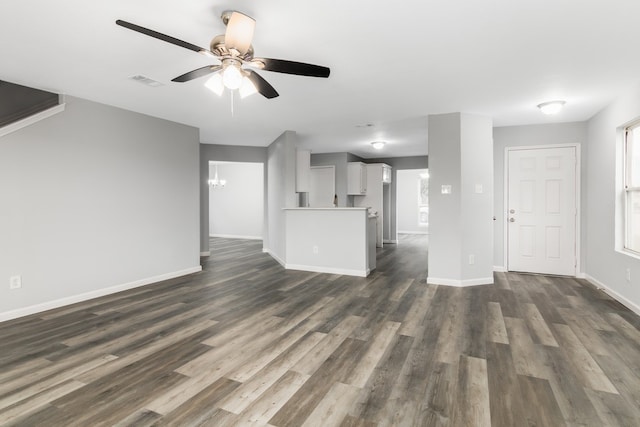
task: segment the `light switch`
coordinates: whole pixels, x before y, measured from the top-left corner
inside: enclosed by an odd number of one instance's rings
[[[481,184],[476,184],[475,187],[475,193],[480,194],[484,193],[483,192],[483,185]]]
[[[451,194],[452,192],[452,186],[450,185],[442,185],[441,188],[441,194]]]

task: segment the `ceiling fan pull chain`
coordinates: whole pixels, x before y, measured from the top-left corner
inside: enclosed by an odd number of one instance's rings
[[[231,116],[233,119],[234,115],[234,90],[230,90],[231,106]]]

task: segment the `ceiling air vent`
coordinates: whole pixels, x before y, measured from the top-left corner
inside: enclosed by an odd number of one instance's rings
[[[157,81],[142,75],[137,75],[130,77],[130,79],[145,85],[152,87],[158,87],[163,85],[163,83]]]

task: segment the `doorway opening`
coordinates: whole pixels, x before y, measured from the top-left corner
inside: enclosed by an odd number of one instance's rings
[[[214,180],[217,170],[218,185],[209,184],[209,237],[240,239],[248,239],[263,240],[264,226],[264,165],[259,163],[229,162],[209,161],[209,176],[210,182]],[[219,184],[224,180],[224,185]]]

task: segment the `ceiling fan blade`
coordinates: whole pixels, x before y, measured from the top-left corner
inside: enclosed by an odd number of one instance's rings
[[[175,78],[170,81],[177,82],[186,82],[218,71],[223,68],[221,65],[207,65],[209,66],[202,67],[186,73]]]
[[[173,37],[155,31],[126,21],[120,20],[116,20],[116,24],[129,29],[152,37],[175,45],[181,47],[200,53],[211,53],[209,50]]]
[[[236,11],[233,11],[227,23],[227,26],[225,34],[225,46],[229,49],[236,49],[242,56],[250,49],[255,27],[255,20],[248,16]]]
[[[251,61],[254,63],[261,63],[265,65],[261,68],[264,70],[289,74],[316,77],[322,77],[327,78],[330,74],[330,69],[326,67],[310,64],[292,61],[266,58],[255,58]]]
[[[255,72],[251,70],[245,70],[249,73],[247,77],[253,84],[258,92],[268,99],[271,99],[279,96],[278,92],[263,78]]]

